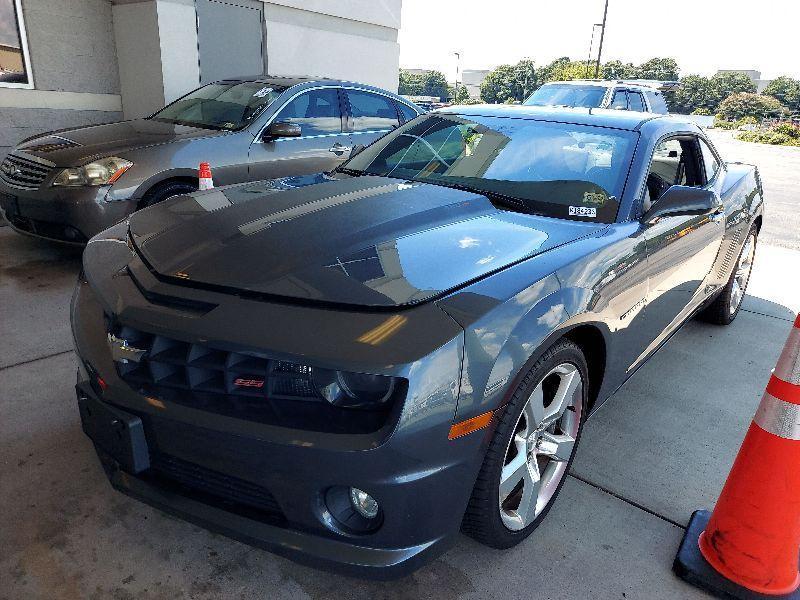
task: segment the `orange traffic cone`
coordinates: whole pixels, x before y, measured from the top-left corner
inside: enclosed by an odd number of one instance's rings
[[[214,187],[211,170],[208,162],[201,162],[199,166],[199,181],[198,190],[206,190],[211,189]]]
[[[674,564],[675,572],[687,581],[723,596],[738,598],[800,598],[798,564],[800,553],[800,316],[798,316],[713,512],[698,511],[693,514]]]

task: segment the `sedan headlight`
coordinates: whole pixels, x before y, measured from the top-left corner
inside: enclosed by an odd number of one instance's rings
[[[128,169],[134,164],[130,161],[116,157],[109,157],[88,164],[81,167],[63,169],[54,180],[53,186],[66,186],[70,187],[93,186],[112,184]]]
[[[320,395],[333,405],[341,407],[358,408],[378,408],[389,401],[395,389],[396,378],[386,376],[321,369],[314,369],[313,374],[313,380]]]

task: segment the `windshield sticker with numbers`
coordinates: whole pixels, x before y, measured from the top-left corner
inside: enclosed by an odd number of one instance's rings
[[[569,206],[569,216],[580,216],[584,217],[597,218],[597,210],[595,207]]]

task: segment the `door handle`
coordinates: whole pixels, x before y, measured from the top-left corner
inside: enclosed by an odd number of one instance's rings
[[[328,150],[338,155],[339,155],[352,151],[350,147],[343,146],[343,145],[337,142]]]

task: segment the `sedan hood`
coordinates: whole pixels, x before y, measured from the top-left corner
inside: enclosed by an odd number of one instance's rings
[[[18,145],[17,149],[24,152],[53,162],[55,166],[64,167],[79,166],[98,158],[117,155],[125,159],[125,152],[134,149],[181,140],[229,134],[229,132],[178,125],[146,119],[133,120],[59,131],[31,138]]]
[[[129,223],[131,236],[142,258],[160,275],[177,283],[239,293],[253,293],[307,302],[320,302],[375,307],[395,307],[424,302],[516,262],[597,231],[604,226],[508,212],[496,208],[485,196],[434,185],[413,183],[383,177],[327,178],[298,180],[301,187],[274,182],[230,187],[178,198],[133,214]]]

